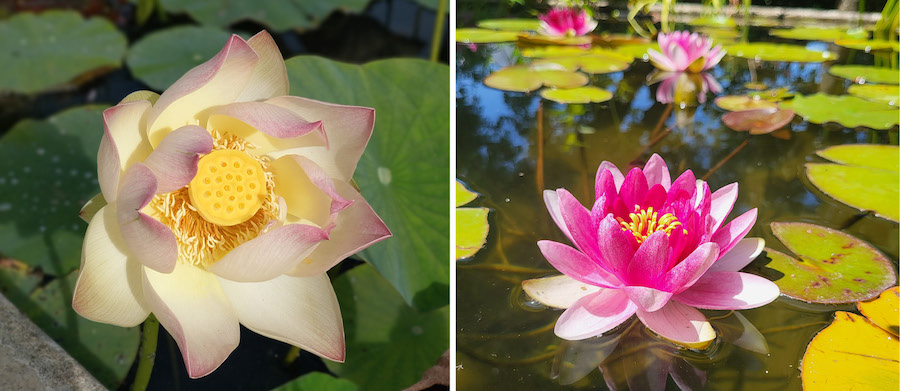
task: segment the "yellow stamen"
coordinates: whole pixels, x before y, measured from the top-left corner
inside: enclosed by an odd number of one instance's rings
[[[635,205],[635,213],[629,213],[630,222],[626,222],[623,218],[617,217],[616,219],[622,227],[623,231],[630,231],[634,236],[638,243],[642,243],[648,237],[655,232],[662,231],[669,235],[677,227],[682,226],[681,222],[670,212],[658,217],[658,212],[654,212],[652,206],[642,211],[638,205]],[[684,234],[688,233],[686,229],[683,229]]]

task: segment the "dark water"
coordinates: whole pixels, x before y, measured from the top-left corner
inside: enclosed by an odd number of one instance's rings
[[[488,244],[474,258],[457,263],[457,383],[460,390],[581,389],[607,389],[607,384],[591,357],[597,357],[603,341],[572,347],[554,335],[551,327],[562,312],[532,303],[521,289],[521,280],[559,274],[546,262],[535,244],[541,238],[568,243],[545,209],[541,194],[544,189],[568,188],[583,204],[592,199],[594,175],[600,162],[608,159],[625,172],[630,165],[642,166],[653,152],[665,158],[673,177],[690,168],[700,179],[747,140],[747,144],[707,178],[712,190],[737,181],[741,192],[729,219],[757,206],[760,216],[748,237],[763,237],[772,248],[784,250],[768,228],[772,221],[803,221],[841,229],[876,246],[895,262],[898,256],[898,225],[847,207],[816,190],[805,177],[804,163],[819,160],[813,152],[838,143],[896,143],[897,130],[847,129],[835,124],[815,125],[794,117],[787,140],[766,135],[752,136],[726,128],[719,118],[726,112],[712,104],[715,94],[709,93],[706,103],[693,109],[668,111],[667,105],[655,102],[656,86],[645,85],[652,66],[637,60],[626,72],[591,76],[591,84],[614,92],[613,100],[600,104],[563,105],[541,99],[537,92],[529,94],[505,92],[486,87],[481,82],[486,75],[519,60],[513,44],[480,45],[474,52],[461,45],[457,49],[457,177],[482,196],[471,205],[490,207]],[[621,357],[605,368],[612,382],[624,388],[630,376],[636,389],[658,380],[659,371],[671,370],[688,385],[709,389],[746,390],[801,390],[799,364],[809,340],[833,319],[833,310],[855,310],[854,306],[809,305],[783,297],[762,308],[740,311],[763,335],[768,345],[768,354],[749,351],[721,339],[703,352],[681,351],[652,338],[640,337],[640,322],[619,341],[614,354]],[[824,64],[762,63],[755,69],[756,81],[806,94],[822,91],[843,95],[849,82],[829,76]],[[753,80],[747,60],[727,57],[711,73],[725,89],[718,96],[748,92],[743,83]],[[865,54],[854,53],[854,63],[873,63]],[[837,50],[833,45],[810,43],[810,48]],[[577,382],[572,372],[594,369]],[[726,316],[726,311],[705,311],[709,317]],[[648,145],[667,129],[671,131],[652,145]],[[666,388],[679,389],[670,377]]]

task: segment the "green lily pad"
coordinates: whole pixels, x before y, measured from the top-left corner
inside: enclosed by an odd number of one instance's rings
[[[592,43],[592,38],[588,36],[558,36],[536,35],[519,35],[519,41],[523,43],[541,45],[574,45],[572,46],[588,45]]]
[[[588,83],[589,79],[586,75],[579,73],[562,69],[535,69],[534,67],[525,65],[518,65],[505,68],[495,72],[485,78],[483,82],[487,86],[501,90],[517,92],[528,92],[533,91],[543,86],[559,88],[574,88],[582,86]]]
[[[717,106],[725,110],[733,112],[760,109],[777,109],[778,105],[775,103],[762,99],[754,99],[753,97],[746,95],[731,95],[716,98],[714,102]]]
[[[532,63],[532,68],[537,68],[549,64],[555,64],[568,71],[573,71],[580,70],[589,74],[601,74],[612,73],[622,71],[630,67],[632,60],[631,58],[623,60],[621,55],[613,53],[613,55],[587,55],[575,57],[567,57],[545,58],[537,60]]]
[[[541,91],[541,96],[546,99],[560,103],[598,103],[607,101],[611,99],[613,95],[610,91],[593,86],[587,86],[571,89],[545,89]]]
[[[36,290],[31,294],[29,303],[22,309],[24,313],[109,389],[116,389],[128,373],[137,354],[140,334],[138,327],[121,327],[94,322],[77,315],[72,308],[72,294],[77,277],[77,271],[66,276],[59,278]]]
[[[648,49],[652,49],[657,51],[661,51],[657,42],[650,43],[628,44],[618,46],[613,50],[621,54],[630,56],[636,59],[642,59],[647,62],[649,59]]]
[[[760,61],[791,62],[823,62],[837,59],[836,55],[830,52],[826,51],[821,52],[807,49],[803,46],[787,44],[761,43],[745,43],[725,46],[728,56],[732,56]]]
[[[0,262],[0,293],[16,306],[20,308],[24,307],[29,299],[29,295],[38,285],[41,281],[43,276],[35,271],[23,262],[11,259],[2,259]]]
[[[769,87],[764,83],[760,82],[748,82],[744,84],[744,87],[750,90],[759,91],[765,90],[765,89]]]
[[[373,62],[360,66],[341,63],[313,56],[298,56],[286,61],[292,95],[343,104],[371,107],[377,109],[375,129],[357,168],[354,178],[366,199],[391,230],[394,238],[380,242],[362,252],[362,256],[371,263],[393,284],[408,303],[422,310],[441,307],[449,303],[449,263],[447,258],[450,230],[447,206],[450,202],[449,184],[449,68],[445,65],[414,59],[393,59]]]
[[[20,121],[0,139],[0,180],[0,224],[0,252],[9,257],[21,260],[32,267],[39,267],[46,273],[56,276],[62,276],[79,267],[82,241],[86,225],[78,216],[79,209],[99,191],[96,170],[96,158],[103,127],[100,113],[105,106],[85,106],[64,111],[42,121],[28,119]]]
[[[489,43],[514,42],[518,40],[518,33],[515,32],[501,31],[477,28],[464,28],[456,30],[456,42],[465,43]]]
[[[608,61],[632,63],[634,57],[611,50],[597,47],[585,48],[574,46],[543,46],[541,47],[532,47],[522,49],[522,56],[530,58],[553,59],[586,57],[590,58],[595,57],[598,59],[604,59]]]
[[[481,207],[483,208],[456,208],[456,241],[455,258],[458,260],[472,257],[481,249],[483,248],[486,241],[489,230],[488,216],[490,209]]]
[[[72,82],[76,78],[85,80],[106,70],[119,67],[127,44],[125,36],[116,30],[115,26],[107,20],[97,17],[84,20],[80,14],[70,11],[48,11],[37,15],[32,13],[18,13],[0,23],[0,68],[0,89],[31,94]]]
[[[830,42],[841,39],[864,39],[868,37],[868,32],[864,30],[858,29],[830,28],[806,27],[795,27],[787,29],[774,29],[769,31],[770,35],[788,39],[803,40]]]
[[[476,193],[467,189],[464,184],[457,179],[456,182],[456,207],[462,206],[474,200],[478,197],[478,193]]]
[[[760,99],[772,102],[778,102],[783,101],[787,99],[793,98],[795,94],[786,87],[781,87],[760,91],[750,92],[746,95],[754,99]]]
[[[476,23],[477,27],[487,29],[509,31],[537,31],[540,27],[538,19],[518,19],[510,18],[508,19],[488,19],[482,20]]]
[[[872,51],[887,50],[900,51],[900,44],[896,41],[879,40],[857,39],[840,39],[834,41],[834,44],[844,47],[857,50],[861,50],[867,53]]]
[[[404,389],[417,382],[425,371],[429,369],[449,347],[449,306],[427,312],[419,312],[409,306],[371,266],[365,264],[354,268],[334,279],[334,287],[340,303],[345,329],[347,348],[347,360],[343,364],[325,361],[330,370],[341,377],[352,381],[365,390],[397,390]],[[384,372],[386,368],[390,369],[389,373]]]
[[[188,26],[179,26],[152,33],[147,35],[137,42],[129,49],[126,59],[126,63],[134,76],[152,88],[158,91],[163,91],[186,72],[216,55],[222,48],[230,37],[230,33],[216,28]]]
[[[362,12],[370,2],[366,0],[309,1],[303,0],[261,0],[252,2],[241,0],[194,0],[190,1],[172,0],[159,0],[159,5],[167,11],[174,13],[184,12],[202,24],[223,28],[240,21],[249,20],[255,21],[267,26],[272,30],[281,31],[292,29],[305,29],[315,27],[333,12],[340,10],[347,12]]]
[[[356,391],[359,389],[356,384],[346,379],[342,379],[336,378],[326,373],[320,372],[311,372],[299,377],[272,390],[273,391]]]
[[[723,15],[715,15],[713,16],[700,17],[692,20],[689,24],[695,26],[701,26],[724,27],[735,27],[736,23],[734,19]]]
[[[889,259],[869,244],[843,232],[829,228],[807,223],[789,222],[773,222],[771,226],[773,233],[791,251],[798,256],[799,259],[766,247],[767,257],[772,260],[764,267],[776,271],[784,276],[773,280],[779,287],[784,295],[807,302],[835,304],[856,302],[876,297],[884,290],[892,286],[896,281],[896,275]]]
[[[898,124],[898,111],[896,107],[876,102],[872,102],[852,96],[836,96],[819,93],[807,96],[797,94],[793,100],[781,102],[780,107],[791,109],[808,121],[813,123],[820,124],[828,122],[835,122],[850,128],[861,126],[877,129],[888,129]]]
[[[857,65],[834,65],[828,69],[830,74],[852,81],[859,84],[872,83],[895,84],[900,84],[900,72],[896,69]]]
[[[897,106],[900,101],[900,86],[894,85],[881,85],[866,84],[862,85],[853,85],[848,88],[848,94],[870,101],[887,104],[893,106]]]
[[[825,193],[841,202],[857,209],[874,211],[876,215],[896,222],[900,221],[900,207],[897,203],[900,192],[900,168],[898,164],[900,157],[897,146],[879,145],[840,145],[817,151],[817,155],[840,164],[822,163],[806,163],[807,175],[811,183]]]

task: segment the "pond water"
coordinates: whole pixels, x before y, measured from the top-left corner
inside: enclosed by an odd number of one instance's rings
[[[761,333],[769,350],[748,351],[746,343],[734,342],[742,327],[742,318],[727,311],[703,311],[709,319],[717,319],[720,336],[711,347],[700,351],[681,349],[652,337],[634,317],[603,337],[574,343],[555,337],[552,327],[562,312],[534,302],[520,287],[523,280],[560,274],[544,259],[535,242],[545,239],[569,244],[546,210],[541,191],[565,187],[587,206],[593,202],[594,175],[600,162],[609,160],[625,172],[631,167],[641,167],[654,152],[665,158],[673,177],[688,169],[708,181],[712,190],[737,181],[741,191],[729,220],[751,208],[759,208],[759,218],[747,237],[763,237],[768,247],[786,251],[770,230],[770,222],[802,221],[839,229],[874,245],[892,260],[895,271],[898,254],[898,224],[848,207],[817,190],[806,177],[804,163],[821,160],[814,152],[838,144],[872,143],[897,145],[897,126],[889,130],[851,129],[835,124],[815,125],[797,116],[778,137],[732,131],[720,119],[726,112],[713,104],[714,97],[748,93],[745,83],[754,81],[804,94],[820,92],[843,95],[851,82],[827,74],[828,63],[761,62],[752,67],[748,60],[728,56],[710,73],[724,89],[717,94],[709,93],[705,102],[685,109],[655,101],[658,85],[646,85],[653,66],[638,59],[624,72],[590,76],[590,84],[613,92],[612,100],[602,103],[565,105],[542,99],[538,92],[523,93],[495,90],[481,83],[488,74],[522,60],[514,43],[456,47],[457,178],[481,196],[469,205],[488,207],[490,229],[486,245],[474,257],[457,262],[457,379],[458,389],[604,389],[608,387],[642,389],[663,381],[668,389],[679,389],[679,384],[710,389],[801,390],[800,362],[809,341],[833,320],[835,310],[856,311],[855,305],[808,304],[782,296],[770,305],[738,312]],[[832,44],[782,40],[840,54],[839,63],[873,64],[873,56],[840,48]],[[767,263],[765,252],[746,271]],[[728,336],[724,322],[739,331]],[[753,36],[766,35],[754,29]]]

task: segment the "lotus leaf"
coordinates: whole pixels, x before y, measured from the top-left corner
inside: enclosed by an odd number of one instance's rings
[[[465,43],[488,43],[515,42],[518,38],[518,33],[515,32],[501,31],[477,28],[462,28],[456,30],[456,42]]]
[[[795,27],[787,29],[774,29],[769,31],[770,35],[788,39],[818,41],[830,42],[841,39],[864,39],[868,37],[868,32],[864,30],[858,29],[831,28],[809,27]]]
[[[792,100],[779,103],[781,107],[791,109],[808,121],[813,123],[820,124],[828,122],[835,122],[850,128],[861,126],[877,129],[890,129],[898,124],[898,108],[881,103],[873,102],[852,96],[837,96],[817,93],[809,96],[798,95]]]
[[[841,202],[857,209],[874,211],[877,216],[894,221],[900,221],[900,208],[897,203],[900,192],[900,173],[898,173],[898,161],[900,157],[897,146],[879,145],[856,145],[835,146],[816,152],[822,157],[842,164],[822,163],[807,163],[806,168],[809,181],[823,192]]]
[[[129,48],[126,60],[128,67],[133,75],[155,90],[163,91],[186,72],[216,55],[222,47],[222,43],[228,40],[230,33],[216,28],[192,26],[181,26],[163,30],[146,35]]]
[[[537,89],[544,85],[556,88],[574,88],[582,86],[588,83],[588,77],[583,74],[575,72],[557,69],[535,69],[530,66],[517,65],[505,68],[495,72],[488,76],[484,80],[484,84],[490,87],[506,91],[523,92],[529,92]]]
[[[545,89],[541,91],[541,96],[545,99],[551,100],[560,103],[598,103],[607,101],[611,99],[613,95],[611,92],[594,86],[586,86],[572,89]]]
[[[335,378],[329,374],[321,372],[310,372],[300,377],[272,390],[273,391],[358,391],[358,385],[346,379]]]
[[[836,55],[830,52],[826,51],[821,52],[807,49],[803,46],[787,44],[763,43],[743,43],[741,44],[729,45],[725,46],[728,55],[732,56],[760,61],[791,62],[823,62],[837,59]]]
[[[255,21],[267,26],[276,31],[283,31],[295,28],[305,29],[315,27],[327,18],[331,13],[340,10],[344,12],[362,12],[369,3],[365,0],[314,1],[300,0],[263,0],[255,1],[233,0],[193,0],[189,1],[173,0],[159,0],[158,4],[167,11],[174,13],[184,12],[202,24],[220,27],[226,27],[240,21],[249,20]]]
[[[871,101],[887,104],[893,106],[897,106],[900,101],[900,86],[894,85],[879,85],[866,84],[862,85],[853,85],[848,88],[848,94]]]
[[[834,65],[828,69],[830,74],[852,81],[859,84],[872,83],[895,84],[900,84],[900,72],[896,69],[857,65]]]
[[[509,31],[536,31],[540,28],[538,19],[485,19],[476,23],[477,27],[487,29]]]

